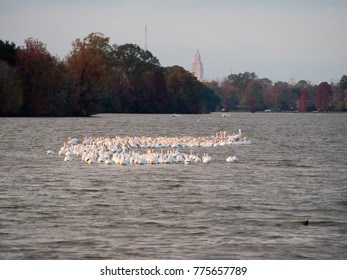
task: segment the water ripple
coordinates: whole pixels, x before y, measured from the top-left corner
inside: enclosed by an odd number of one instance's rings
[[[347,231],[347,194],[345,190],[347,158],[347,128],[347,119],[344,114],[320,114],[319,121],[314,114],[231,114],[231,118],[222,118],[219,113],[207,115],[187,115],[177,120],[165,115],[104,115],[88,118],[8,118],[0,123],[2,163],[0,171],[0,259],[347,259],[347,249],[345,238]],[[173,165],[122,167],[89,166],[77,161],[67,164],[57,157],[49,157],[44,152],[49,149],[58,149],[63,141],[70,136],[81,138],[90,135],[111,136],[163,136],[198,136],[215,134],[217,128],[233,132],[241,127],[254,144],[247,146],[193,149],[193,153],[209,153],[214,160],[208,165],[177,166]],[[225,157],[236,154],[240,161],[236,164],[226,164]]]

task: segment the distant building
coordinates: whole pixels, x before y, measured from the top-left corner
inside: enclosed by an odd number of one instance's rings
[[[200,81],[204,80],[203,79],[203,63],[201,62],[201,58],[198,48],[194,56],[194,60],[192,64],[192,71],[191,71],[196,78]]]

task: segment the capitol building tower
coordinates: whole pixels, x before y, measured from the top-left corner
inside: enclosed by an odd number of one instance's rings
[[[195,55],[194,56],[194,60],[192,64],[192,71],[191,71],[196,78],[200,81],[204,80],[203,79],[203,63],[201,61],[201,57],[199,51],[200,50],[197,50]]]

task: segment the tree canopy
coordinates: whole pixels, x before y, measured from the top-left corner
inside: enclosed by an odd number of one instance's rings
[[[45,44],[33,38],[26,39],[23,47],[17,47],[12,43],[0,41],[0,115],[39,116],[88,116],[102,112],[115,113],[168,113],[172,112],[185,113],[204,113],[214,111],[219,103],[219,97],[211,90],[199,81],[189,72],[181,68],[174,71],[161,67],[159,60],[149,51],[144,50],[135,44],[110,45],[108,37],[99,32],[90,34],[82,39],[76,39],[72,44],[72,49],[62,61],[48,52]]]
[[[338,83],[331,83],[323,82],[316,86],[307,81],[301,80],[295,84],[290,84],[279,81],[274,83],[266,78],[258,78],[255,73],[245,72],[246,73],[232,74],[218,85],[215,81],[204,83],[209,87],[214,90],[216,94],[220,97],[221,103],[216,107],[226,111],[249,111],[253,112],[266,109],[274,111],[297,111],[301,112],[316,111],[347,111],[347,76],[343,75],[341,79]]]
[[[279,81],[275,83],[266,78],[260,78],[253,72],[231,74],[220,83],[216,81],[200,82],[190,72],[179,66],[162,67],[158,59],[149,51],[144,50],[136,44],[110,45],[110,39],[103,34],[96,31],[81,39],[76,39],[72,44],[72,49],[63,60],[50,54],[45,44],[34,38],[25,39],[23,46],[17,46],[13,43],[0,40],[0,116],[88,116],[99,113],[207,113],[219,110],[229,111],[238,110],[247,110],[252,112],[268,109],[276,111],[347,111],[347,76],[343,75],[338,83],[322,82],[317,86],[303,80],[293,85]]]

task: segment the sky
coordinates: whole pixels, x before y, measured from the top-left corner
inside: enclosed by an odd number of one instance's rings
[[[135,43],[143,48],[145,43],[145,27],[147,24],[148,40],[148,48],[159,60],[162,66],[179,65],[190,71],[196,49],[199,49],[204,67],[204,78],[221,80],[231,73],[254,72],[261,78],[267,78],[273,81],[295,82],[305,80],[315,84],[325,81],[339,81],[342,76],[347,74],[347,0],[181,0],[69,0],[0,0],[0,40],[13,42],[18,46],[24,46],[24,40],[31,37],[45,43],[49,52],[63,59],[72,49],[72,42],[78,38],[82,39],[92,32],[100,32],[110,38],[110,43],[120,45],[126,43]]]

